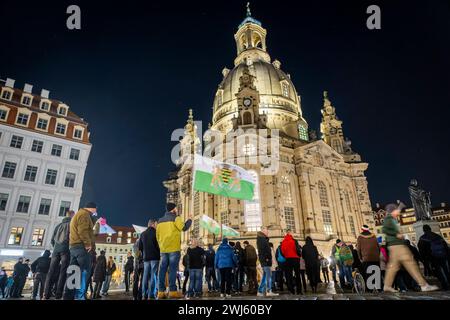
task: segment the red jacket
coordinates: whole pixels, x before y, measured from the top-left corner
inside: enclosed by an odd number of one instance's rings
[[[300,258],[297,253],[297,250],[296,243],[292,235],[288,234],[287,234],[283,240],[281,244],[281,249],[282,255],[286,258]]]

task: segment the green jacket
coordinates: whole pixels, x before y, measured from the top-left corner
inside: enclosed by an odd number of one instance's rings
[[[403,245],[405,244],[404,240],[400,239],[397,238],[397,236],[400,232],[399,224],[397,220],[389,214],[387,214],[384,219],[384,221],[382,231],[385,235],[386,241],[386,245],[389,246],[399,245]]]

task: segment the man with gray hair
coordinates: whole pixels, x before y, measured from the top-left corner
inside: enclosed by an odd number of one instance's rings
[[[140,236],[138,245],[143,257],[144,265],[143,277],[142,282],[142,294],[143,300],[150,299],[155,299],[156,295],[157,287],[156,287],[159,264],[160,256],[160,250],[156,236],[157,219],[150,219],[148,223],[148,228]]]

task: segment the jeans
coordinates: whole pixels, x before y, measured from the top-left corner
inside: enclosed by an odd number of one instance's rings
[[[350,266],[342,265],[343,275],[345,278],[347,282],[350,286],[353,286],[352,270],[352,266]]]
[[[271,291],[272,285],[272,274],[271,267],[269,266],[264,266],[263,269],[263,275],[258,290],[259,293],[264,293],[264,291],[269,292]]]
[[[217,282],[215,268],[213,267],[208,267],[207,266],[205,275],[208,286],[208,289],[209,291],[218,289],[218,284]]]
[[[153,260],[149,261],[144,261],[144,265],[142,291],[142,297],[145,299],[150,298],[154,298],[156,297],[157,289],[156,285],[157,281],[159,265],[159,260]]]
[[[167,253],[161,253],[160,271],[159,276],[159,292],[166,292],[165,277],[167,272],[169,269],[169,290],[172,292],[177,291],[176,280],[180,258],[181,255],[179,251],[175,252]]]
[[[43,297],[44,287],[45,281],[46,283],[47,274],[45,273],[37,272],[34,276],[33,288],[32,295],[32,299],[35,299],[38,293],[38,288],[39,290],[39,298],[42,299]]]
[[[55,298],[59,300],[62,296],[66,279],[67,273],[66,275],[67,270],[70,260],[70,252],[64,251],[56,253],[54,252],[52,256],[49,271],[46,278],[44,295],[46,299],[50,299],[52,283],[53,276],[57,271],[59,267],[59,275],[57,280],[56,289],[56,294]]]
[[[189,269],[189,276],[190,280],[189,283],[188,296],[192,297],[194,294],[197,295],[201,295],[202,293],[202,287],[203,269]]]
[[[339,283],[341,287],[344,287],[345,285],[345,272],[343,263],[339,261],[337,264],[339,272]]]
[[[74,247],[70,248],[70,265],[75,265],[79,266],[81,274],[80,284],[80,288],[75,290],[71,289],[67,289],[67,283],[66,285],[64,295],[64,299],[85,300],[85,296],[87,287],[87,283],[89,276],[91,265],[92,255],[88,253],[84,246],[79,245]]]
[[[112,279],[112,275],[106,275],[105,278],[104,283],[103,281],[102,292],[104,294],[108,293],[109,287],[110,287],[110,283]]]

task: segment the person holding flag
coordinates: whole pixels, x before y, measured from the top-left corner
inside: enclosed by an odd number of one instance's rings
[[[167,212],[163,217],[159,219],[156,229],[156,236],[160,250],[161,262],[160,261],[159,284],[158,299],[162,299],[166,298],[166,289],[165,280],[167,271],[169,271],[169,298],[184,298],[183,294],[177,291],[176,280],[181,253],[181,232],[187,231],[193,222],[189,218],[185,223],[178,214],[177,207],[174,203],[167,203],[166,208]]]

